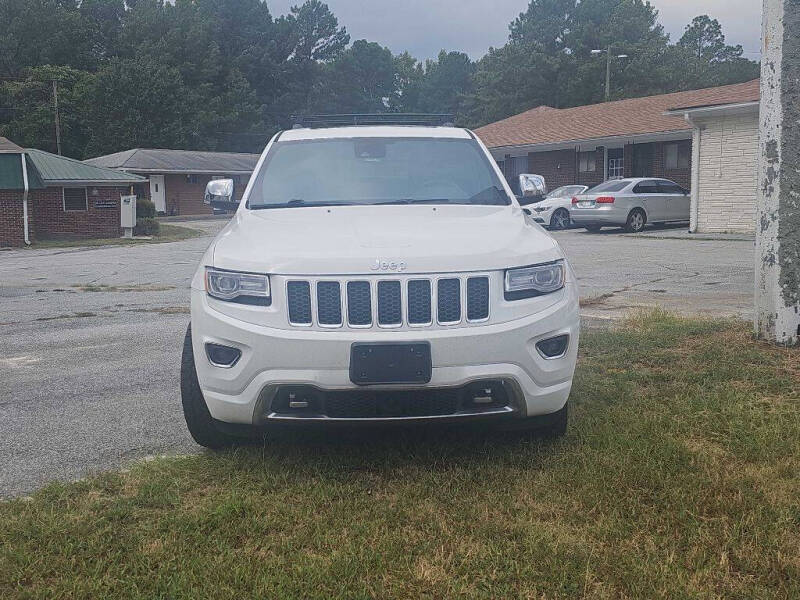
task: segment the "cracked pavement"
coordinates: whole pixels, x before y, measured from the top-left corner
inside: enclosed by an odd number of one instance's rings
[[[185,428],[180,407],[178,374],[182,341],[188,321],[189,282],[200,257],[223,222],[217,220],[181,223],[204,230],[210,235],[172,243],[110,247],[0,251],[0,414],[3,442],[0,447],[0,496],[23,495],[51,480],[73,480],[92,472],[117,467],[132,459],[154,454],[199,452]],[[595,235],[578,230],[554,233],[568,255],[581,285],[584,321],[589,325],[621,318],[630,308],[658,305],[677,312],[749,318],[752,314],[753,250],[752,242],[633,238],[608,230]]]

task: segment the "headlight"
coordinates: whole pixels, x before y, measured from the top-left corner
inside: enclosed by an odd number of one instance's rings
[[[536,206],[534,207],[534,211],[539,212],[544,212],[550,209],[551,207],[548,205],[544,205],[546,206]]]
[[[522,299],[554,292],[562,288],[565,282],[565,265],[562,259],[554,262],[507,270],[505,276],[505,300],[511,300]]]
[[[207,294],[221,300],[244,304],[268,306],[271,302],[269,279],[267,275],[223,270],[206,267],[205,281]]]

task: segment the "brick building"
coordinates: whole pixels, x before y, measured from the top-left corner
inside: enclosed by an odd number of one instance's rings
[[[544,176],[550,189],[569,184],[595,185],[607,179],[625,177],[662,177],[673,180],[687,189],[692,189],[692,149],[693,125],[682,113],[670,111],[679,107],[698,107],[757,101],[759,96],[759,81],[754,80],[746,83],[561,109],[542,106],[482,127],[475,132],[489,148],[513,188],[518,185],[517,175],[527,172]],[[718,225],[710,223],[708,230]]]
[[[4,138],[0,138],[0,246],[21,246],[34,241],[51,238],[91,238],[116,237],[120,235],[120,196],[130,193],[132,186],[147,182],[143,177],[87,165],[79,161],[33,149],[23,149]]]
[[[259,158],[258,154],[159,149],[134,149],[85,160],[87,164],[145,176],[150,182],[136,187],[137,196],[150,198],[154,203],[159,214],[172,215],[188,215],[211,214],[212,208],[203,203],[205,186],[212,178],[230,178],[234,180],[236,197],[240,197]]]

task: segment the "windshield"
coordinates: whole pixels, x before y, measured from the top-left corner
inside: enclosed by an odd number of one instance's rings
[[[347,138],[276,142],[272,147],[255,181],[248,200],[248,207],[254,209],[342,205],[411,204],[417,203],[440,204],[506,205],[511,203],[486,156],[476,141],[470,139],[408,138]]]
[[[593,187],[585,193],[592,194],[602,192],[614,192],[621,191],[632,182],[629,180],[610,180]]]
[[[570,197],[574,195],[579,193],[584,190],[584,186],[562,186],[550,192],[547,196],[547,198],[555,198]]]

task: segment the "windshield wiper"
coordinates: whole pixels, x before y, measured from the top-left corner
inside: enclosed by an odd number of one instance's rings
[[[344,206],[350,206],[356,203],[335,201],[308,201],[301,199],[293,199],[286,202],[280,203],[268,203],[251,205],[250,209],[254,210],[284,208],[309,207]]]

